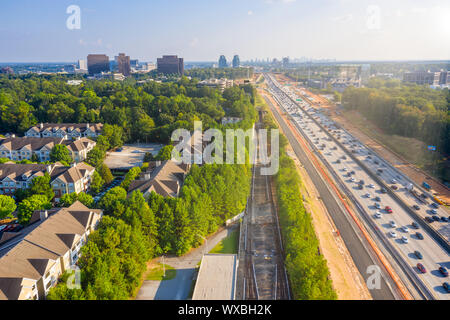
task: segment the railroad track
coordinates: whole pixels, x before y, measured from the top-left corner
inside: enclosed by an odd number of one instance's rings
[[[254,164],[252,180],[252,189],[251,196],[242,228],[244,243],[241,247],[243,258],[244,269],[242,273],[243,279],[237,279],[242,282],[243,293],[241,298],[247,300],[285,300],[290,299],[289,285],[287,276],[284,265],[284,255],[280,232],[279,228],[278,217],[272,196],[272,176],[261,176],[260,171],[262,165],[258,164]],[[260,122],[256,127],[257,131],[260,127]]]

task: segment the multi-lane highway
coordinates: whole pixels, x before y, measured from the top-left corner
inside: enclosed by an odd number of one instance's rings
[[[288,88],[280,85],[272,76],[267,75],[269,90],[289,116],[296,129],[305,137],[309,144],[332,172],[334,178],[363,215],[362,220],[366,227],[372,231],[378,245],[385,247],[394,257],[400,267],[405,273],[402,278],[409,280],[424,299],[449,299],[450,296],[441,285],[450,278],[443,276],[438,269],[442,267],[449,269],[450,261],[448,252],[434,239],[433,234],[423,227],[423,221],[415,221],[414,217],[404,206],[419,205],[419,211],[425,212],[432,208],[415,202],[413,197],[405,187],[411,182],[406,177],[400,174],[372,151],[351,136],[348,132],[336,127],[334,123],[316,110],[303,100],[299,101],[295,93]],[[397,185],[398,198],[383,190],[386,185]],[[426,268],[427,272],[423,273],[416,267],[419,262]],[[385,184],[381,185],[373,175],[378,173]],[[373,170],[372,174],[367,170]],[[382,168],[382,172],[377,170]]]

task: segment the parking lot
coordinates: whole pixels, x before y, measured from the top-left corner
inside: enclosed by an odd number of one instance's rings
[[[133,144],[131,145],[125,145],[117,150],[112,152],[108,152],[104,163],[112,170],[116,169],[120,169],[127,170],[137,166],[141,166],[143,162],[146,153],[152,153],[155,157],[159,151],[164,145],[160,144]]]

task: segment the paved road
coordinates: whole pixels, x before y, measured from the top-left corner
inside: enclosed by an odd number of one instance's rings
[[[340,230],[341,236],[351,255],[359,271],[365,280],[370,276],[366,271],[369,266],[381,264],[375,258],[373,253],[369,254],[367,249],[368,245],[361,240],[361,235],[356,231],[356,227],[353,225],[342,206],[332,193],[308,157],[298,141],[272,104],[270,100],[266,99],[267,102],[282,128],[299,160],[304,166],[307,172],[320,194],[324,204],[331,215],[336,227]],[[380,289],[375,289],[369,290],[374,300],[391,300],[395,298],[391,288],[394,286],[385,274],[381,281],[381,285]]]
[[[189,298],[190,289],[195,276],[196,276],[196,266],[201,260],[203,254],[208,252],[214,248],[219,242],[230,234],[238,225],[234,225],[229,228],[224,229],[218,232],[207,239],[207,243],[199,247],[192,250],[186,255],[179,257],[165,257],[165,263],[175,268],[177,272],[175,278],[171,280],[159,281],[145,280],[138,293],[136,300],[185,300]],[[161,258],[157,258],[156,262],[161,262]]]
[[[425,285],[437,299],[449,299],[450,297],[443,289],[442,284],[446,279],[442,277],[437,269],[441,266],[450,267],[449,254],[434,239],[426,230],[419,230],[426,239],[420,240],[414,235],[416,231],[411,227],[412,218],[398,203],[390,194],[381,194],[379,185],[357,163],[352,160],[342,148],[331,140],[328,133],[323,131],[297,105],[286,103],[288,110],[299,129],[322,154],[335,173],[361,206],[370,214],[380,213],[381,217],[373,219],[378,225],[374,228],[380,230],[396,250],[395,255],[400,257],[410,268],[405,272],[414,272],[412,276]],[[340,133],[326,117],[312,109],[308,109],[309,105],[302,101],[304,108],[309,114],[336,134]],[[364,152],[362,144],[356,144],[353,138],[347,133],[342,133],[340,141],[350,145],[356,154],[360,155]],[[389,205],[395,213],[389,214],[384,210],[377,210],[374,199],[377,195],[381,199],[378,202],[382,208]],[[428,270],[427,274],[421,274],[415,265],[419,262],[423,263]],[[357,186],[357,181],[364,180],[365,185],[361,191]],[[294,101],[297,96],[285,87],[286,92]],[[420,261],[413,252],[418,251],[424,256]],[[395,179],[407,181],[405,177],[395,175]],[[347,173],[353,170],[355,174],[350,178]],[[409,227],[410,232],[401,229],[405,226]],[[394,221],[397,225],[392,227],[389,221]],[[405,237],[407,242],[403,241],[400,237]],[[386,176],[389,181],[394,177]]]

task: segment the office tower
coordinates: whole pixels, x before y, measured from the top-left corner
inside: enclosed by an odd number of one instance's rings
[[[137,68],[139,66],[139,62],[138,59],[134,59],[130,60],[130,66],[134,68]]]
[[[104,72],[108,72],[110,71],[109,58],[104,54],[89,54],[87,58],[89,75],[100,74],[98,73]]]
[[[178,58],[178,56],[176,55],[165,55],[161,58],[157,58],[157,65],[158,73],[169,74],[176,74],[183,75],[184,73],[184,63],[183,58]]]
[[[80,60],[82,59],[78,60],[78,69],[85,70],[87,70],[87,67],[86,60]]]
[[[221,55],[219,59],[219,68],[226,68],[227,66],[227,61],[224,55]]]
[[[240,66],[240,59],[238,55],[235,55],[233,58],[232,64],[233,68],[239,68]]]
[[[124,53],[119,53],[119,56],[116,56],[115,59],[117,63],[118,68],[118,72],[123,74],[125,76],[130,76],[131,72],[130,57],[125,55]]]
[[[428,84],[429,85],[439,85],[440,78],[441,74],[440,72],[420,71],[416,71],[418,72],[405,72],[403,75],[403,81],[406,82],[411,82],[420,85]]]
[[[284,57],[282,60],[282,66],[285,68],[289,66],[289,57]]]

